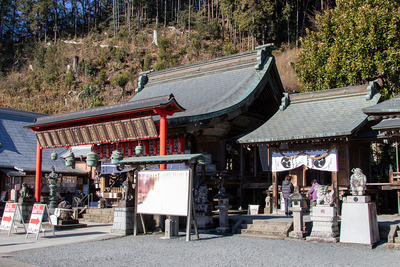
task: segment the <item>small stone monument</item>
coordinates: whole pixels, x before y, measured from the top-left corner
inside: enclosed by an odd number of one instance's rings
[[[366,177],[360,168],[353,168],[350,180],[350,185],[352,196],[346,196],[342,205],[342,215],[340,237],[340,242],[345,243],[362,244],[372,248],[374,244],[378,243],[380,241],[378,224],[377,219],[377,211],[375,203],[371,201],[371,196],[364,196],[366,184]]]
[[[265,199],[265,203],[264,214],[271,214],[272,212],[272,198],[268,195]]]
[[[209,229],[214,228],[214,225],[212,215],[212,204],[208,203],[208,190],[207,186],[203,185],[198,187],[200,188],[195,190],[195,209],[198,229]]]
[[[339,231],[337,211],[336,207],[333,206],[334,199],[333,197],[334,191],[328,192],[327,186],[323,185],[318,185],[314,187],[317,192],[317,205],[313,207],[313,215],[311,218],[313,224],[312,229],[310,236],[306,237],[306,241],[322,242],[333,243],[337,243],[339,240]]]

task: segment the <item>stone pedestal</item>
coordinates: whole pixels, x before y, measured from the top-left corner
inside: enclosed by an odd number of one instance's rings
[[[201,204],[195,203],[195,210],[196,214],[197,228],[200,229],[210,229],[214,228],[214,225],[212,215],[212,204]]]
[[[303,230],[303,213],[305,209],[306,208],[300,207],[290,207],[289,210],[292,211],[293,217],[293,231],[291,231],[288,236],[292,238],[303,239],[305,235],[307,232]]]
[[[338,218],[336,208],[334,207],[322,205],[317,205],[312,208],[313,214],[311,218],[313,224],[312,229],[310,236],[306,237],[306,241],[322,242],[333,243],[337,243],[339,240],[339,233]]]
[[[371,247],[375,244],[380,241],[376,207],[375,203],[369,202],[370,200],[369,196],[366,197],[362,196],[352,196],[347,198],[347,202],[342,204],[342,214],[340,238],[340,242],[345,243],[361,244],[366,245]]]
[[[112,233],[117,233],[127,235],[131,235],[133,234],[134,226],[134,208],[132,207],[114,207],[114,219],[113,226],[111,230]]]
[[[14,221],[21,222],[23,217],[24,222],[29,224],[29,222],[30,218],[34,203],[35,203],[35,199],[26,199],[22,201],[21,201],[17,204],[20,208],[22,215],[22,219],[20,216],[18,212],[16,212]]]

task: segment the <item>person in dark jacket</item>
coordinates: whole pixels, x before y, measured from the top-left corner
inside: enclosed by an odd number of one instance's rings
[[[284,198],[285,206],[285,211],[286,217],[289,217],[289,202],[288,198],[294,191],[294,187],[292,183],[291,182],[291,177],[290,175],[286,175],[285,179],[282,184],[282,197]]]

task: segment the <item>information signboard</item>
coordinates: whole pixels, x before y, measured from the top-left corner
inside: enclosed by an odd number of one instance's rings
[[[188,215],[189,192],[189,169],[184,170],[162,171],[139,171],[138,186],[137,213],[142,214],[156,214],[163,215],[186,216]]]
[[[9,231],[8,235],[10,235],[14,223],[14,219],[16,211],[18,211],[21,218],[22,218],[22,214],[20,210],[18,205],[15,203],[6,203],[4,210],[2,219],[0,227],[1,230],[5,230]],[[25,231],[25,225],[23,219],[22,220],[22,221],[24,229]]]
[[[36,239],[38,239],[39,233],[42,226],[42,222],[44,217],[44,213],[47,212],[47,217],[50,218],[50,215],[48,211],[47,206],[46,204],[34,204],[33,207],[28,227],[28,230],[26,236],[27,239],[29,233],[37,234],[36,235]],[[52,231],[53,231],[53,236],[55,236],[52,223],[50,219],[49,219]],[[42,228],[43,233],[44,235],[44,231]]]

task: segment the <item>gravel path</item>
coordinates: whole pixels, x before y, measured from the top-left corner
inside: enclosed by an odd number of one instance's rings
[[[358,266],[400,266],[400,251],[384,249],[381,243],[373,249],[352,245],[320,243],[313,243],[301,241],[274,240],[234,236],[224,236],[200,234],[200,240],[185,242],[185,236],[167,240],[161,239],[161,235],[131,236],[107,240],[83,243],[10,253],[6,257],[11,260],[36,266],[66,266],[70,267],[79,266],[113,267],[122,266],[217,266]]]

